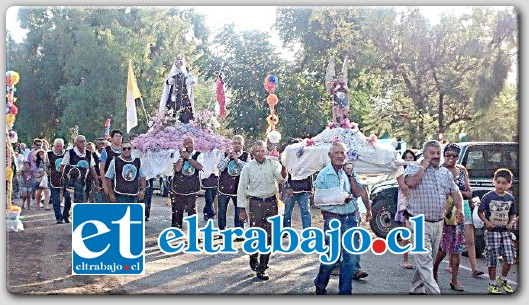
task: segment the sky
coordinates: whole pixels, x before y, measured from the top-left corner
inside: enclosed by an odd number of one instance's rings
[[[206,16],[205,20],[207,26],[211,29],[213,36],[226,24],[234,23],[239,30],[252,30],[269,31],[272,37],[270,42],[276,46],[284,58],[293,58],[293,52],[281,47],[281,43],[277,31],[272,29],[275,19],[275,11],[276,7],[270,6],[239,6],[235,7],[223,6],[193,6],[195,11]],[[19,27],[16,17],[19,7],[13,6],[6,12],[6,29],[12,33],[16,42],[21,42],[25,36],[25,32]]]
[[[275,7],[269,6],[234,7],[224,6],[194,6],[195,11],[207,16],[206,23],[214,33],[218,30],[225,24],[234,23],[240,29],[270,31],[275,20]],[[24,35],[24,33],[18,25],[16,18],[18,7],[14,6],[9,8],[6,14],[6,29],[15,34],[16,41],[20,42]]]
[[[275,20],[275,11],[276,7],[272,6],[192,6],[196,11],[207,16],[206,21],[207,25],[212,29],[213,33],[221,28],[225,24],[234,23],[240,29],[250,30],[271,31],[274,35],[278,34],[273,31],[272,26]],[[20,42],[24,36],[24,32],[20,28],[16,19],[17,12],[19,7],[15,6],[9,8],[6,14],[6,28],[15,35],[16,42]],[[450,8],[446,7],[428,6],[422,6],[421,11],[434,23],[438,22],[439,18],[438,14],[442,11],[460,12],[466,9],[464,7]]]

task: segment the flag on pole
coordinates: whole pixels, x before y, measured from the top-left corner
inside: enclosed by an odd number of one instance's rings
[[[132,62],[133,61],[129,60],[128,71],[127,89],[126,98],[127,120],[127,133],[138,124],[137,114],[135,100],[141,98],[141,94],[138,88],[135,76],[132,67]]]
[[[226,102],[225,99],[224,84],[221,73],[220,75],[219,73],[217,80],[217,85],[216,89],[217,97],[217,101],[219,105],[220,109],[220,115],[221,119],[226,117],[226,113],[225,104]]]
[[[110,137],[110,126],[111,120],[112,119],[108,118],[105,120],[104,127],[104,138],[108,140]]]

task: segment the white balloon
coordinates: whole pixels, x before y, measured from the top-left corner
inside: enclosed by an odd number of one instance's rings
[[[279,143],[279,142],[281,139],[281,135],[278,131],[274,130],[275,131],[271,131],[267,136],[267,137],[270,142],[270,143],[275,144]]]

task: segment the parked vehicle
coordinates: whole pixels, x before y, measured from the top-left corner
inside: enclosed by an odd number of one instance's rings
[[[473,197],[477,197],[481,198],[485,193],[494,189],[493,180],[494,172],[499,168],[507,168],[512,171],[514,176],[512,190],[513,195],[518,203],[518,183],[519,172],[518,169],[519,161],[518,157],[519,145],[517,142],[462,142],[457,144],[462,148],[457,163],[466,167],[468,171],[470,185],[473,191]],[[372,202],[372,211],[373,217],[370,223],[372,231],[379,237],[385,238],[388,232],[397,226],[395,219],[398,191],[398,185],[396,180],[391,180],[382,182],[373,186],[370,194],[370,198]],[[484,228],[475,228],[475,238],[476,252],[479,257],[485,249],[484,235]]]

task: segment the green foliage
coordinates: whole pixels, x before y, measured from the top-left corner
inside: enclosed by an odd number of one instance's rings
[[[494,99],[491,107],[480,110],[477,114],[475,120],[465,126],[463,130],[468,130],[468,141],[511,141],[519,135],[519,105],[517,95],[517,88],[511,84],[504,89],[498,97]]]
[[[506,86],[507,75],[518,57],[518,17],[514,9],[499,10],[483,7],[474,8],[467,14],[446,14],[434,25],[418,9],[366,8],[283,7],[277,9],[275,25],[285,48],[297,48],[296,56],[291,60],[283,60],[270,42],[270,34],[258,31],[237,32],[234,25],[227,25],[212,41],[204,17],[190,9],[134,7],[99,8],[40,7],[20,9],[18,18],[23,29],[28,30],[26,39],[18,45],[7,35],[7,69],[19,72],[21,79],[17,87],[19,113],[15,125],[21,141],[29,142],[34,137],[49,138],[66,135],[74,124],[90,140],[102,135],[105,118],[112,118],[112,128],[125,129],[125,100],[128,60],[132,59],[134,70],[145,105],[147,117],[138,103],[139,125],[131,133],[146,132],[148,118],[157,114],[164,81],[176,56],[181,56],[198,81],[195,87],[195,105],[197,110],[214,110],[216,105],[215,80],[220,71],[224,74],[228,116],[217,131],[228,136],[236,133],[243,134],[248,140],[265,138],[267,126],[266,117],[270,114],[263,85],[264,76],[272,73],[278,76],[276,113],[279,117],[277,128],[283,135],[282,144],[295,137],[311,137],[321,132],[331,118],[330,97],[324,86],[326,69],[331,55],[336,55],[336,68],[340,68],[345,57],[349,57],[348,78],[351,105],[350,120],[358,123],[366,135],[399,136],[416,148],[426,139],[442,132],[453,141],[461,131],[476,140],[507,140],[517,131],[517,87]],[[490,126],[490,122],[502,121],[501,126]]]
[[[277,53],[269,42],[270,34],[251,31],[239,33],[235,31],[234,25],[225,27],[214,39],[214,48],[219,51],[211,60],[211,65],[221,67],[224,74],[224,81],[227,94],[230,98],[226,105],[227,113],[226,123],[236,133],[245,135],[248,140],[262,138],[267,126],[266,117],[269,112],[266,102],[267,93],[262,86],[265,76],[271,73],[278,75],[280,83],[284,74],[280,70],[281,64]],[[212,70],[218,72],[221,68]]]

